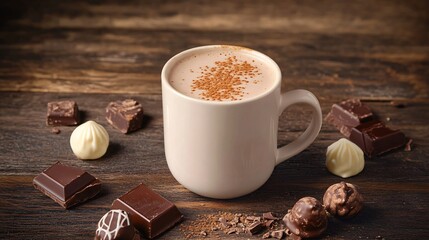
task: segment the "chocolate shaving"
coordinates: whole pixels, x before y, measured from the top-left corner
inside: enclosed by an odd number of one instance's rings
[[[280,219],[276,217],[271,213],[273,212],[265,212],[267,213],[263,213],[263,219],[270,220],[277,220]]]
[[[270,228],[273,223],[275,220],[269,220],[265,222],[264,225],[268,228]]]

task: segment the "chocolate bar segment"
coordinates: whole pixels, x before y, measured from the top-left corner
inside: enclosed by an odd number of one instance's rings
[[[106,118],[109,123],[123,133],[128,133],[140,129],[142,125],[143,119],[143,109],[140,103],[132,99],[128,99],[121,101],[110,102],[106,108]]]
[[[93,197],[99,193],[101,189],[101,185],[100,181],[90,174],[81,169],[64,165],[58,162],[47,169],[33,179],[33,183],[34,187],[55,201],[66,209],[83,202]]]
[[[350,137],[350,140],[360,147],[366,155],[370,157],[382,154],[389,151],[400,147],[404,145],[406,141],[405,135],[401,131],[397,130],[393,130],[385,126],[383,122],[377,120],[361,124],[352,129]]]
[[[348,99],[338,104],[334,104],[331,109],[330,113],[326,116],[325,120],[329,123],[335,126],[341,133],[347,137],[349,137],[351,132],[352,128],[357,126],[362,123],[367,122],[373,119],[373,114],[370,108],[364,104],[358,99]]]
[[[150,239],[155,238],[172,227],[177,223],[182,220],[183,216],[179,211],[175,205],[158,194],[143,184],[141,184],[114,201],[110,209],[119,209],[125,211],[129,214],[131,221],[134,225],[134,227],[140,231],[142,235]]]
[[[47,105],[47,125],[54,126],[68,126],[77,125],[79,122],[79,112],[78,107],[75,101],[59,101],[57,102],[49,102]]]

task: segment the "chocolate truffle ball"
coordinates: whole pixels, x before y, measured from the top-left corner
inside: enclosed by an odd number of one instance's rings
[[[328,188],[325,193],[323,199],[323,203],[327,211],[332,215],[346,218],[355,216],[363,207],[363,198],[358,189],[355,185],[348,183],[343,182],[332,185]]]
[[[98,227],[96,231],[94,240],[130,240],[134,239],[135,234],[135,230],[131,223],[127,213],[121,210],[111,210],[103,216],[98,223]]]
[[[296,202],[292,209],[288,211],[283,220],[290,232],[298,236],[305,238],[311,238],[320,236],[327,228],[328,221],[328,217],[326,212],[324,208],[320,202],[316,199],[312,197],[305,197]]]

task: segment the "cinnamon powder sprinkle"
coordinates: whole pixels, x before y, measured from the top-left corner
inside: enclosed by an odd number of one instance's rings
[[[260,75],[258,68],[246,61],[239,61],[236,56],[231,56],[222,61],[216,61],[214,67],[210,67],[206,66],[200,69],[201,71],[201,75],[192,81],[191,90],[193,93],[197,90],[201,91],[200,96],[203,100],[221,101],[228,100],[232,101],[241,100],[244,94],[245,85],[249,83],[249,79],[253,78]],[[254,79],[253,83],[256,83]]]

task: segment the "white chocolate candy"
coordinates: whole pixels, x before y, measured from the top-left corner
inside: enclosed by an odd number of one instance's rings
[[[70,145],[74,154],[80,159],[85,160],[97,159],[101,157],[106,153],[109,143],[109,136],[107,132],[104,127],[97,123],[93,121],[87,121],[76,128],[72,133],[70,139]]]
[[[332,144],[327,148],[326,159],[326,165],[328,170],[332,173],[338,176],[345,178],[350,177],[356,175],[362,171],[365,164],[363,151],[355,144],[347,139],[343,138]]]

